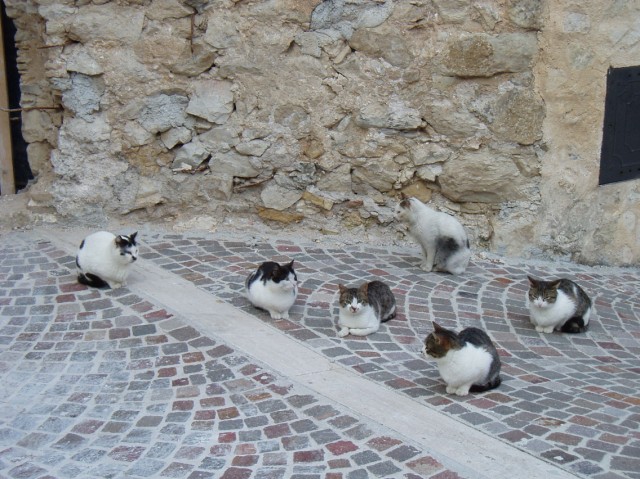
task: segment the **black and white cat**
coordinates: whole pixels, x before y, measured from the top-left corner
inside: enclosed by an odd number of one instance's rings
[[[551,281],[536,280],[528,275],[530,288],[528,292],[528,299],[531,321],[538,332],[551,333],[555,329],[568,333],[580,333],[587,330],[592,310],[592,302],[586,292],[576,283],[568,279],[559,279]]]
[[[131,266],[138,258],[138,246],[136,242],[137,231],[130,235],[115,235],[106,231],[100,231],[89,235],[82,240],[76,255],[76,263],[78,274],[78,282],[89,286],[117,288],[125,285]]]
[[[474,327],[465,328],[459,333],[446,329],[433,322],[434,330],[426,339],[423,351],[425,355],[436,359],[440,374],[446,385],[446,393],[465,397],[469,392],[481,392],[496,388],[500,385],[501,381],[500,375],[501,363],[497,350],[488,335],[483,331]]]
[[[425,257],[420,267],[427,272],[435,270],[455,274],[460,274],[464,272],[469,262],[471,255],[469,241],[465,229],[457,219],[451,215],[433,210],[417,199],[412,197],[407,197],[403,194],[396,210],[396,218],[408,226],[410,235],[416,240],[421,247]]]
[[[396,302],[392,291],[387,285],[380,281],[374,281],[362,284],[359,288],[349,288],[339,284],[339,317],[338,324],[340,328],[338,336],[343,337],[349,334],[360,336],[364,336],[378,331],[380,324],[395,317],[396,309]]]
[[[280,264],[270,261],[265,262],[260,265],[257,270],[248,276],[245,282],[245,292],[246,296],[253,305],[270,313],[271,318],[276,319],[289,319],[288,312],[295,302],[298,293],[297,276],[294,269],[294,260],[289,263],[285,264]]]

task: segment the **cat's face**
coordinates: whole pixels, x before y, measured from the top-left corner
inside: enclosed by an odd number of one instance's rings
[[[280,265],[277,265],[267,273],[266,280],[271,281],[280,291],[293,291],[297,286],[297,276],[293,266],[294,260],[289,263]]]
[[[136,240],[137,232],[130,235],[120,235],[116,237],[115,242],[118,252],[120,256],[120,260],[125,263],[132,263],[136,261],[138,257],[138,246]]]
[[[539,308],[545,308],[551,306],[556,302],[558,295],[558,287],[560,284],[560,280],[552,281],[545,281],[537,280],[529,276],[528,277],[530,288],[528,292],[528,297],[531,304]]]
[[[435,358],[443,358],[451,349],[455,349],[457,335],[454,332],[441,327],[434,322],[435,331],[428,335],[424,343],[423,352],[425,356]]]
[[[405,223],[410,222],[413,217],[412,203],[416,199],[402,195],[400,203],[397,206],[395,212],[396,219],[400,221]]]
[[[368,306],[368,296],[366,288],[348,288],[342,285],[339,285],[340,293],[339,302],[340,308],[348,311],[354,314],[360,312],[364,307]]]

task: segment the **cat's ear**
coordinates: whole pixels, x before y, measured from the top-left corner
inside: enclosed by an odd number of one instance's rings
[[[135,240],[138,233],[137,231],[128,236],[132,244],[135,244]]]
[[[126,244],[126,243],[122,235],[118,235],[117,237],[116,235],[115,242],[116,246],[121,247]]]
[[[359,287],[359,291],[365,299],[366,298],[368,297],[368,290],[369,284],[370,283],[366,282]]]
[[[347,290],[347,287],[342,284],[340,284],[338,285],[340,293],[342,293]]]
[[[293,260],[288,264],[290,265],[288,265],[290,269],[293,269],[294,265],[294,260]]]
[[[404,192],[400,192],[400,198],[401,200],[405,200],[409,198],[408,197]]]
[[[559,285],[560,287],[561,279],[559,279],[554,281],[550,283],[549,282],[549,287],[553,289],[558,289]]]
[[[533,278],[531,276],[527,275],[528,280],[531,287],[535,287],[537,285],[537,281]]]
[[[437,332],[441,332],[445,330],[445,329],[438,324],[434,321],[432,321],[432,323],[434,327],[434,331]]]

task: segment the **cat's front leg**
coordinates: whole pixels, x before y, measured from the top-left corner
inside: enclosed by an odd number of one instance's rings
[[[435,255],[435,250],[423,246],[422,248],[424,256],[424,260],[420,263],[420,268],[427,272],[431,272],[433,270]]]
[[[447,385],[446,388],[446,393],[449,394],[455,394],[457,389],[457,387],[449,385]]]
[[[379,328],[379,326],[373,326],[375,327],[363,328],[351,328],[350,330],[350,334],[358,336],[365,336],[372,333],[377,332]]]
[[[273,310],[269,310],[270,315],[272,319],[288,319],[288,313],[283,313],[286,314],[287,314],[286,318],[285,317],[281,312]]]

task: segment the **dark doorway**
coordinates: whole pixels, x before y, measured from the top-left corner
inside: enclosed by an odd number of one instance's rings
[[[599,185],[640,178],[640,67],[635,67],[613,68],[608,69],[602,147],[601,151]]]
[[[15,45],[15,39],[16,29],[14,23],[6,14],[4,2],[0,2],[1,8],[1,15],[6,73],[9,104],[10,109],[19,109],[21,93],[20,86],[20,78],[17,65],[17,49]],[[27,151],[27,145],[22,135],[22,116],[20,111],[10,113],[10,122],[13,162],[15,186],[16,191],[25,187],[30,179],[34,179],[28,162]]]

